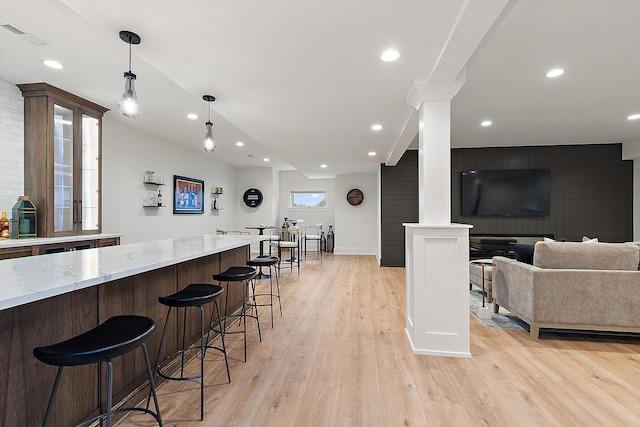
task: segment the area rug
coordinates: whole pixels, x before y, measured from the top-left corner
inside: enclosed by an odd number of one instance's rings
[[[485,305],[490,308],[491,318],[487,319],[483,319],[478,316],[478,312],[482,305],[482,293],[478,290],[474,289],[470,291],[470,312],[481,322],[488,328],[508,329],[529,330],[529,326],[514,315],[503,308],[500,309],[498,314],[493,313],[493,310],[490,304],[485,301]]]

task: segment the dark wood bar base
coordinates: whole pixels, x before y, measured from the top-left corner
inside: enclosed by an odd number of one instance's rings
[[[112,281],[88,288],[0,311],[0,415],[0,426],[32,426],[41,425],[57,369],[37,361],[33,355],[33,348],[64,340],[93,328],[113,315],[134,314],[150,317],[156,322],[156,328],[147,342],[150,355],[157,355],[166,309],[158,301],[158,297],[172,294],[192,283],[213,283],[212,275],[233,266],[244,266],[248,258],[249,245]],[[98,412],[98,368],[94,365],[68,368],[64,372],[49,421],[49,426],[70,426]],[[141,352],[132,352],[114,360],[114,403],[123,400],[148,380]],[[176,350],[181,342],[182,316],[174,316],[169,326],[161,354],[165,356]],[[195,309],[187,318],[187,332],[189,341],[199,338],[199,315]],[[229,297],[230,310],[234,311],[241,306],[242,294],[241,289],[232,287]],[[224,299],[221,299],[220,311],[224,312]]]

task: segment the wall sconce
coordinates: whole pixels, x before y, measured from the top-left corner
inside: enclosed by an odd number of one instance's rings
[[[215,97],[210,95],[204,95],[203,98],[208,104],[208,120],[205,125],[206,125],[206,131],[205,138],[203,142],[203,147],[206,152],[213,152],[215,149],[215,142],[213,132],[213,124],[211,121],[211,114],[210,103],[215,101]]]
[[[142,110],[138,102],[135,90],[134,82],[136,79],[136,75],[131,72],[131,45],[136,44],[134,45],[140,44],[141,38],[136,34],[130,31],[120,31],[119,34],[120,38],[129,45],[129,71],[124,73],[125,82],[125,86],[123,94],[118,104],[120,112],[125,116],[131,118],[136,118],[141,114]]]

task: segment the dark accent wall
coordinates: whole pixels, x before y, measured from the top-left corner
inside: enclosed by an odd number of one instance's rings
[[[418,222],[418,151],[406,151],[396,166],[390,167],[381,165],[381,254],[381,266],[390,267],[403,267],[405,263],[405,231],[402,224],[406,222],[413,223]]]
[[[633,237],[633,211],[632,207],[633,193],[633,161],[622,159],[622,144],[600,144],[596,145],[586,145],[452,149],[452,222],[472,224],[471,234],[551,234],[558,238],[564,238],[568,241],[580,241],[583,236],[596,237],[601,241],[612,242],[632,241]],[[477,217],[460,215],[460,174],[463,170],[478,169],[521,169],[526,168],[551,168],[551,208],[549,217]]]
[[[452,149],[451,156],[452,168],[452,222],[471,224],[470,234],[549,235],[569,241],[580,241],[583,236],[596,237],[603,242],[623,242],[633,240],[633,161],[622,159],[622,144],[601,144],[596,145],[583,145]],[[460,174],[463,170],[480,169],[523,169],[527,168],[551,168],[551,194],[550,215],[543,217],[477,217],[460,215]],[[381,166],[381,214],[382,226],[381,247],[381,266],[404,266],[404,231],[403,222],[418,222],[418,151],[407,151],[395,167]]]

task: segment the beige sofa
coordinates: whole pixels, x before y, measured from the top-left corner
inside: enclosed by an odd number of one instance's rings
[[[494,257],[493,281],[494,312],[498,314],[499,306],[503,307],[530,325],[530,338],[537,341],[540,328],[555,328],[636,332],[640,332],[640,273],[638,269],[640,258],[639,246],[634,243],[604,243],[536,242],[532,265],[503,257]]]

